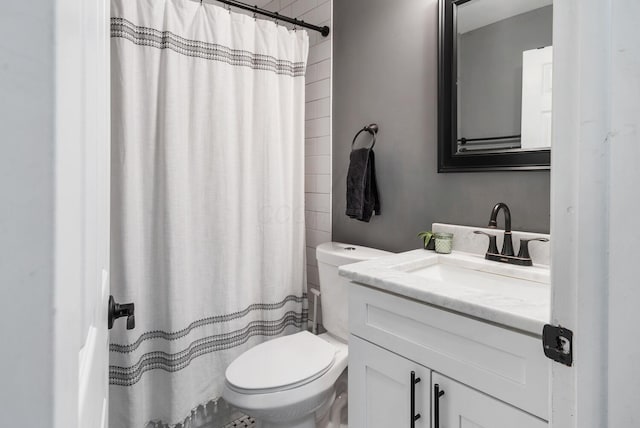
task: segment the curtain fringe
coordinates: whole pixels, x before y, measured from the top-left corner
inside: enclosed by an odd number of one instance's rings
[[[149,421],[144,428],[200,428],[205,426],[208,428],[222,428],[241,427],[244,425],[237,425],[237,422],[244,422],[246,427],[252,427],[256,422],[251,418],[236,411],[234,417],[237,420],[228,422],[223,425],[213,425],[216,417],[219,413],[233,414],[234,410],[224,399],[218,397],[196,407],[192,409],[182,422],[173,424],[163,422],[159,420]]]

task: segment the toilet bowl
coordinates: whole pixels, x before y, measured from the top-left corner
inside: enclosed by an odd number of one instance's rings
[[[227,367],[223,398],[229,403],[245,413],[255,418],[259,428],[316,428],[316,420],[326,420],[336,397],[334,385],[347,366],[348,356],[348,319],[347,315],[348,299],[347,280],[338,275],[338,266],[371,259],[391,254],[384,251],[340,243],[330,242],[319,245],[316,252],[319,267],[323,325],[328,332],[317,336],[305,331],[282,337],[260,344],[245,352]],[[342,406],[345,402],[344,398],[339,401]]]

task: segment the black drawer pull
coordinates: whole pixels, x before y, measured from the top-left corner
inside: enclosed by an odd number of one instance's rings
[[[420,377],[416,377],[415,371],[411,371],[411,377],[410,381],[411,383],[410,406],[411,407],[410,414],[410,427],[415,428],[415,421],[421,418],[421,414],[419,413],[416,414],[415,405],[415,385],[421,381]]]
[[[434,428],[439,428],[439,398],[445,394],[445,392],[440,390],[439,384],[434,384]]]

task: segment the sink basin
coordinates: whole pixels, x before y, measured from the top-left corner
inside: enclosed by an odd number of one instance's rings
[[[549,268],[514,266],[488,261],[478,256],[464,253],[454,253],[449,255],[432,254],[408,263],[401,263],[391,268],[432,280],[463,286],[476,287],[491,284],[495,286],[506,286],[511,287],[523,285],[532,285],[531,282],[549,284]]]
[[[416,269],[407,273],[416,275],[433,280],[461,286],[476,287],[481,286],[490,282],[493,286],[500,286],[511,287],[523,285],[531,285],[531,281],[513,277],[494,274],[481,271],[471,270],[466,268],[444,263],[437,263],[430,266]]]

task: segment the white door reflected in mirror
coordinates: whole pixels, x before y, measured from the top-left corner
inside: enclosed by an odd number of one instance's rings
[[[553,49],[551,45],[543,48],[524,51],[522,58],[522,86],[521,149],[527,150],[551,147],[552,93],[552,57]]]

